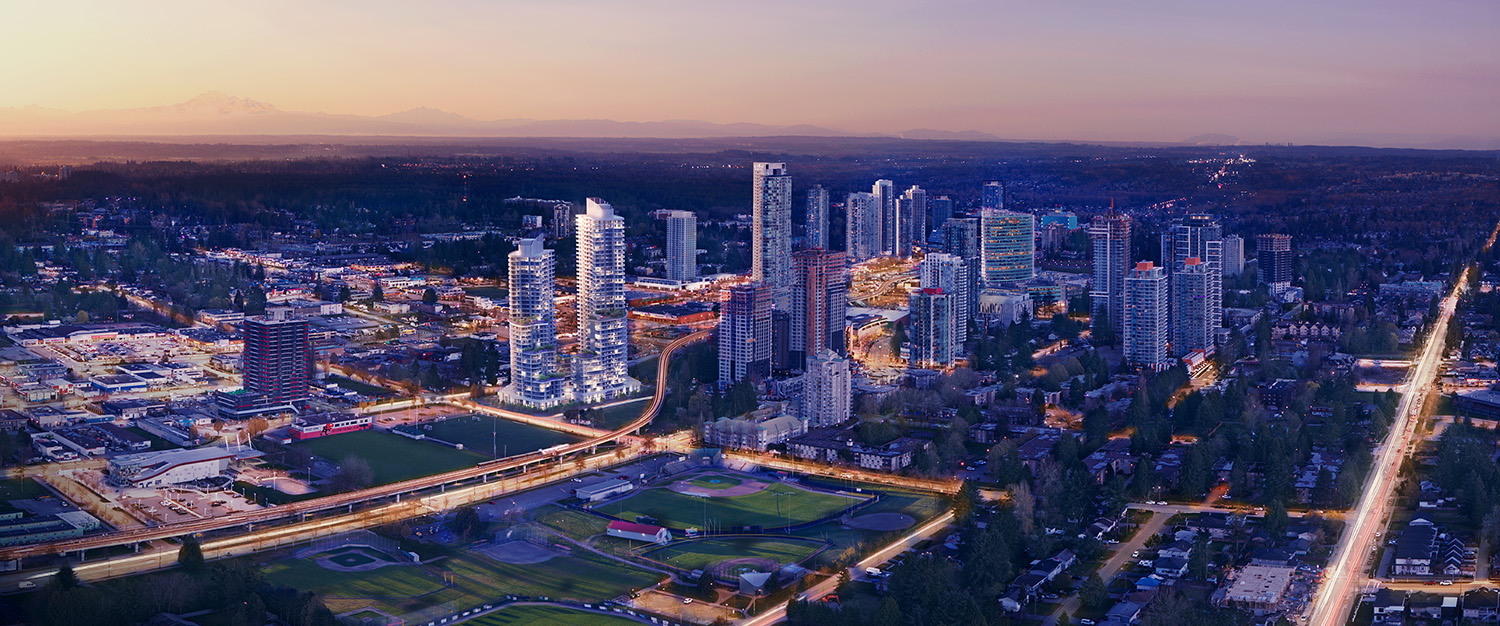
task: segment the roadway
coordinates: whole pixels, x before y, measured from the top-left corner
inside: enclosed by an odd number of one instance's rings
[[[657,388],[649,404],[638,418],[616,430],[580,441],[549,452],[537,452],[482,463],[473,467],[348,493],[328,496],[259,510],[239,512],[212,518],[145,528],[124,530],[88,537],[0,549],[0,562],[51,554],[62,554],[150,541],[244,526],[249,527],[344,507],[351,508],[356,504],[442,487],[451,483],[486,478],[494,474],[516,470],[527,472],[539,465],[578,453],[588,451],[630,435],[649,423],[660,409],[664,396],[671,354],[681,347],[706,339],[713,331],[702,330],[678,339],[666,347],[658,364]]]
[[[1439,314],[1413,367],[1396,412],[1396,419],[1385,441],[1374,453],[1374,462],[1365,483],[1364,491],[1351,515],[1346,515],[1347,525],[1337,545],[1323,585],[1319,588],[1308,623],[1318,626],[1337,626],[1345,623],[1357,595],[1368,580],[1367,563],[1379,539],[1377,535],[1384,526],[1391,504],[1391,496],[1399,480],[1399,467],[1411,444],[1419,414],[1443,357],[1448,326],[1471,269],[1466,269],[1458,278],[1452,291],[1442,302]]]

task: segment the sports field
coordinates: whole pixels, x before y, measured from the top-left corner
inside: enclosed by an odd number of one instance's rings
[[[534,511],[533,516],[537,522],[556,530],[576,540],[582,540],[606,533],[608,521],[595,515],[584,513],[554,505],[547,505]]]
[[[556,445],[578,442],[580,438],[558,431],[490,416],[461,416],[419,426],[422,433],[434,438],[463,445],[465,449],[488,455],[493,451],[499,456],[524,454]]]
[[[541,563],[519,564],[504,563],[472,553],[466,553],[437,562],[435,566],[452,573],[456,582],[463,586],[487,587],[493,590],[491,598],[501,595],[542,596],[591,602],[610,599],[658,582],[663,576],[654,572],[632,567],[577,549],[574,556],[560,556]]]
[[[696,477],[687,482],[696,487],[714,490],[718,490],[725,489],[742,484],[740,479],[724,475],[713,474]]]
[[[465,623],[472,626],[626,626],[639,623],[623,617],[605,615],[593,612],[552,606],[522,605],[507,607],[480,618]]]
[[[304,449],[333,463],[338,463],[351,454],[367,461],[373,470],[375,484],[387,484],[467,467],[489,459],[489,455],[469,450],[458,450],[438,443],[414,440],[400,435],[377,431],[358,431],[291,443],[292,447]]]
[[[644,553],[645,557],[685,570],[703,569],[726,560],[744,558],[760,558],[772,560],[782,565],[799,563],[815,553],[822,545],[819,541],[769,537],[722,537],[716,538],[674,542],[670,545]]]
[[[502,563],[474,552],[463,552],[422,565],[392,565],[364,571],[344,572],[330,570],[317,563],[315,558],[281,560],[262,566],[261,571],[269,582],[321,594],[332,612],[341,613],[369,606],[397,616],[442,605],[464,609],[490,602],[504,595],[543,596],[589,602],[603,601],[658,582],[662,577],[657,573],[631,567],[587,553],[576,556],[558,556],[545,562],[520,565]],[[445,586],[443,576],[451,576],[452,586]]]
[[[761,526],[769,528],[787,524],[788,518],[793,525],[832,516],[845,508],[858,503],[861,499],[805,490],[786,484],[774,484],[759,492],[738,496],[701,498],[685,495],[663,488],[646,489],[618,503],[603,505],[600,511],[627,520],[635,520],[637,516],[650,516],[663,525],[678,528],[702,527],[706,520],[726,530],[734,526]]]

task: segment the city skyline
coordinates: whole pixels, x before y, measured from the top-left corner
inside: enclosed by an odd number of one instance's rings
[[[409,121],[504,120],[616,120],[629,123],[700,119],[716,124],[812,125],[804,133],[899,134],[922,129],[1014,140],[1291,143],[1493,148],[1500,135],[1494,104],[1500,96],[1500,69],[1487,35],[1500,20],[1500,7],[1488,2],[1445,2],[1438,10],[1401,3],[1265,3],[1256,10],[1163,2],[1124,6],[992,5],[958,2],[937,7],[759,4],[752,10],[711,6],[645,6],[448,3],[420,8],[381,3],[356,13],[328,4],[295,5],[296,22],[283,19],[294,7],[276,3],[237,7],[168,3],[144,7],[83,2],[18,6],[0,32],[6,50],[29,61],[6,70],[0,114],[11,134],[75,134],[51,122],[56,112],[166,107],[215,90],[255,102],[233,105],[344,116],[393,116]],[[901,49],[825,33],[897,29],[935,45]],[[924,90],[890,90],[862,77],[879,72],[922,75]],[[835,100],[788,96],[822,89],[864,102],[853,110]],[[610,99],[576,97],[580,85],[612,94]],[[778,46],[762,47],[761,36],[778,32]],[[182,134],[205,133],[183,124]]]

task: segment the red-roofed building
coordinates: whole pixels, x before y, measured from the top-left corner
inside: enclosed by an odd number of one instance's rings
[[[672,536],[668,529],[659,526],[615,520],[609,523],[606,532],[610,536],[662,544],[670,543]]]

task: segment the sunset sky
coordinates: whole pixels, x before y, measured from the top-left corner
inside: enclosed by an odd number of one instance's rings
[[[257,2],[81,1],[6,3],[0,23],[0,107],[38,106],[73,111],[154,106],[181,102],[210,89],[267,102],[283,110],[380,115],[425,105],[475,118],[670,120],[818,125],[853,132],[893,132],[915,128],[986,131],[1006,138],[1169,141],[1203,133],[1226,133],[1257,142],[1302,142],[1332,133],[1500,136],[1500,2],[1493,0],[1021,1],[890,2],[587,0]]]

